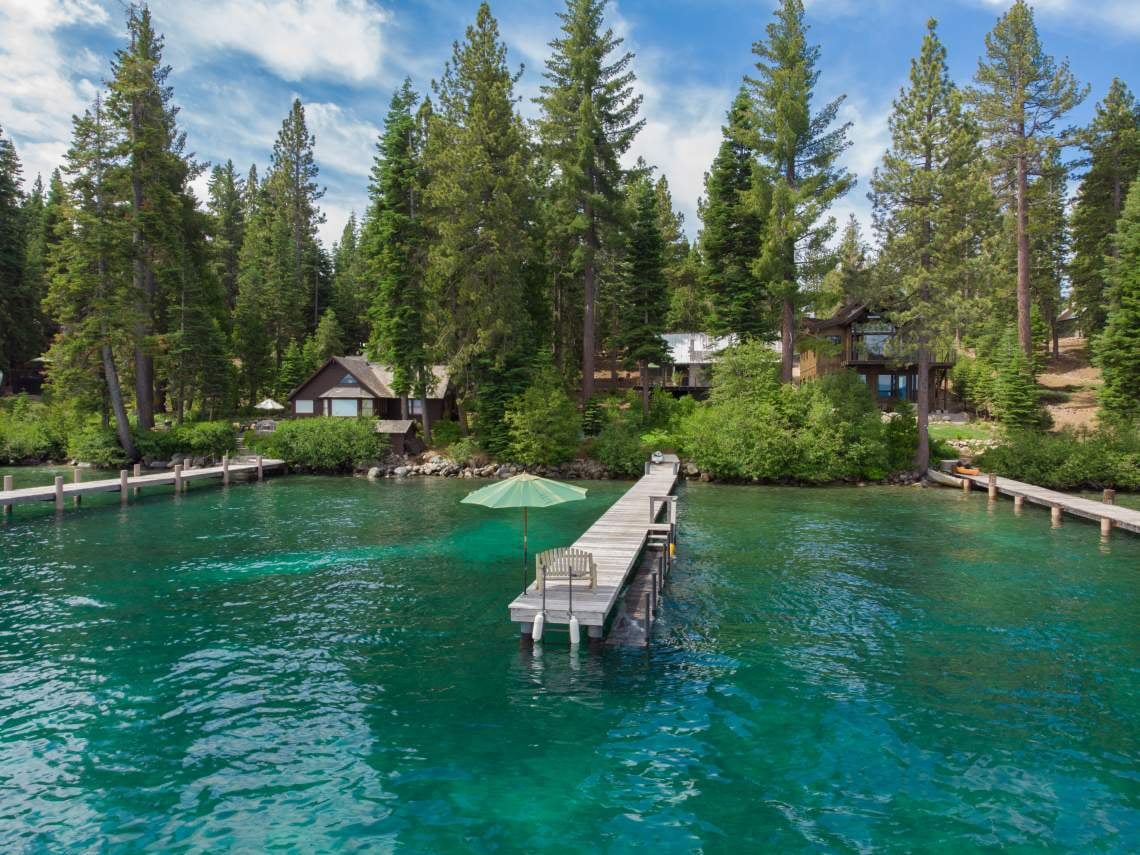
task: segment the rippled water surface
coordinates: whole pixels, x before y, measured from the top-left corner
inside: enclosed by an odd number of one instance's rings
[[[228,489],[197,487],[181,499],[155,494],[121,512],[114,496],[96,497],[57,520],[49,507],[21,508],[0,533],[0,851],[531,850],[613,851],[638,843],[665,851],[857,851],[876,849],[1135,851],[1140,840],[1140,538],[1119,534],[1103,545],[1094,526],[1074,522],[1050,531],[1047,513],[941,490],[867,488],[807,490],[690,485],[682,489],[680,551],[651,649],[568,653],[563,634],[538,654],[522,653],[504,608],[520,582],[517,515],[457,504],[472,484],[432,479],[401,483],[296,476]],[[588,501],[532,514],[532,543],[539,548],[570,543],[627,485],[596,483]]]

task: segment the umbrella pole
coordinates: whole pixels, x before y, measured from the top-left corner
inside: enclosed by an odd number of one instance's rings
[[[523,520],[524,524],[523,539],[523,556],[522,579],[522,593],[524,597],[527,590],[527,585],[526,581],[527,575],[528,548],[527,535],[527,509],[524,505],[523,510]]]

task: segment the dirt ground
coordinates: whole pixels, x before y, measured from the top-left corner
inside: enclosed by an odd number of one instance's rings
[[[1096,391],[1102,383],[1100,369],[1089,365],[1088,340],[1083,338],[1064,338],[1060,340],[1060,356],[1047,360],[1045,371],[1038,376],[1038,382],[1045,392],[1048,410],[1054,419],[1055,428],[1072,427],[1095,427],[1097,404]]]

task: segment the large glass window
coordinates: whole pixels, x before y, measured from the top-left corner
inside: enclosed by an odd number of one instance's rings
[[[421,399],[413,398],[408,401],[409,407],[409,415],[423,415],[423,403]]]
[[[339,381],[338,385],[347,386],[352,386],[359,385],[359,380],[350,373],[346,373]]]
[[[889,398],[892,394],[892,375],[888,374],[877,374],[877,395],[881,398]]]
[[[900,374],[898,377],[898,384],[897,397],[901,400],[908,400],[909,380],[908,374]]]
[[[360,415],[366,417],[371,417],[374,413],[374,400],[369,398],[361,399],[361,404]]]
[[[314,400],[307,400],[297,399],[294,401],[295,413],[300,414],[313,414],[314,410]]]
[[[356,417],[358,413],[357,399],[331,399],[331,415],[335,417]]]

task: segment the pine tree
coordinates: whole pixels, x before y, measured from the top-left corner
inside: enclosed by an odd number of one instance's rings
[[[361,244],[361,232],[354,212],[352,212],[342,231],[340,240],[334,244],[332,255],[332,301],[331,306],[344,333],[346,342],[354,349],[366,342],[370,333],[368,313],[369,292],[364,270],[364,259]]]
[[[653,184],[645,177],[635,182],[631,190],[632,219],[625,275],[620,292],[620,330],[617,339],[626,363],[639,369],[643,409],[647,417],[649,412],[649,378],[648,367],[650,362],[662,363],[668,358],[668,350],[662,336],[668,303],[668,293],[665,275],[666,244],[661,232],[658,205]]]
[[[1092,337],[1103,328],[1106,317],[1105,261],[1114,251],[1112,236],[1132,183],[1140,168],[1140,107],[1123,81],[1114,79],[1103,102],[1097,104],[1095,116],[1088,127],[1079,136],[1079,142],[1087,154],[1084,163],[1088,168],[1081,180],[1072,217],[1072,233],[1073,255],[1069,272],[1071,280],[1073,301],[1081,310],[1081,325],[1086,336]]]
[[[833,265],[825,246],[834,231],[834,220],[819,221],[832,202],[847,192],[855,181],[836,161],[848,145],[849,122],[832,128],[845,95],[838,97],[813,116],[810,104],[818,78],[819,47],[807,45],[803,0],[782,0],[767,28],[767,39],[753,44],[758,76],[745,78],[753,95],[751,146],[757,150],[770,171],[772,184],[763,243],[753,271],[768,284],[769,292],[779,305],[782,353],[781,376],[784,383],[791,382],[796,322],[801,300],[801,281],[812,281]],[[766,203],[765,193],[755,202]]]
[[[1122,215],[1118,221],[1106,270],[1109,287],[1107,321],[1103,333],[1097,338],[1095,351],[1104,376],[1104,384],[1100,393],[1100,404],[1108,418],[1126,425],[1140,426],[1140,182],[1133,182]]]
[[[239,262],[245,227],[245,214],[243,200],[245,183],[237,173],[232,160],[228,160],[224,165],[216,166],[212,169],[208,187],[209,196],[207,206],[213,218],[211,233],[211,264],[214,274],[222,284],[228,309],[232,312],[237,299]]]
[[[26,326],[29,321],[28,291],[26,277],[26,219],[22,209],[21,166],[13,142],[0,136],[0,370],[7,374],[11,366],[27,358]]]
[[[1029,5],[1023,0],[1016,0],[985,39],[987,56],[980,60],[971,97],[1002,193],[1011,199],[1017,250],[1017,313],[1019,342],[1027,358],[1032,356],[1031,307],[1031,279],[1029,187],[1031,176],[1039,171],[1050,144],[1056,142],[1055,124],[1086,97],[1088,89],[1080,87],[1066,60],[1059,64],[1043,51]]]
[[[713,331],[720,333],[733,333],[749,338],[767,338],[773,329],[766,286],[751,270],[760,253],[765,215],[770,205],[769,182],[757,163],[757,153],[750,143],[755,137],[750,98],[743,88],[734,100],[723,129],[723,138],[709,172],[705,176],[705,196],[700,209],[703,227],[700,237],[700,245],[707,272],[707,285],[713,311],[710,320]]]
[[[92,108],[74,120],[73,142],[67,154],[65,170],[70,179],[57,237],[48,258],[51,280],[46,305],[61,329],[51,349],[49,380],[53,388],[76,400],[102,401],[104,389],[114,415],[119,439],[129,459],[137,458],[120,383],[115,351],[133,347],[138,301],[130,273],[132,264],[130,236],[134,226],[133,217],[116,201],[127,196],[131,176],[114,160],[121,143],[118,130],[109,119],[98,96]]]
[[[689,249],[684,259],[672,269],[669,296],[669,306],[667,316],[667,328],[676,331],[702,331],[709,328],[709,320],[712,314],[712,309],[708,296],[706,269],[697,246],[693,245]]]
[[[58,224],[62,216],[64,189],[59,170],[55,169],[52,174],[46,193],[38,175],[24,206],[26,236],[25,285],[28,302],[28,321],[21,325],[26,333],[28,344],[28,359],[46,352],[55,329],[41,306],[48,292],[48,260],[52,245],[58,242]]]
[[[868,257],[868,248],[863,239],[858,221],[852,213],[848,219],[836,250],[837,265],[824,276],[819,290],[813,299],[814,308],[819,316],[824,316],[844,306],[871,299],[871,267]]]
[[[315,350],[318,364],[322,363],[334,356],[340,356],[345,354],[342,332],[333,309],[326,309],[320,320],[313,337]]]
[[[255,198],[248,202],[238,273],[238,289],[235,303],[231,349],[240,362],[240,373],[250,406],[258,401],[260,391],[271,386],[279,364],[274,355],[280,341],[296,340],[283,329],[279,303],[281,278],[288,278],[288,270],[281,270],[282,255],[288,260],[288,228],[283,218],[274,216],[274,210],[267,192],[259,187]]]
[[[1031,276],[1030,281],[1033,306],[1042,327],[1041,336],[1034,330],[1034,339],[1042,342],[1044,354],[1059,355],[1059,335],[1057,324],[1070,245],[1068,226],[1066,188],[1068,169],[1061,159],[1058,146],[1052,146],[1043,159],[1039,178],[1029,186]]]
[[[324,194],[324,189],[317,184],[318,169],[314,157],[315,137],[309,133],[300,99],[294,99],[289,113],[284,120],[274,145],[270,172],[265,182],[279,216],[287,222],[289,231],[289,277],[278,285],[288,292],[282,295],[281,302],[289,316],[286,324],[291,330],[304,322],[301,313],[307,305],[311,312],[311,328],[316,329],[321,313],[320,280],[312,259],[317,226],[325,220],[317,204]],[[277,360],[286,339],[277,341]]]
[[[1011,328],[1003,338],[998,353],[992,392],[994,414],[1004,427],[1018,429],[1042,429],[1051,426],[1051,418],[1042,407],[1031,362],[1020,346],[1019,334]]]
[[[372,198],[363,247],[370,276],[377,284],[370,312],[372,327],[369,351],[393,370],[393,391],[400,397],[402,417],[408,417],[407,398],[417,391],[426,396],[429,368],[427,331],[425,327],[425,270],[427,235],[423,219],[424,140],[415,115],[419,98],[408,79],[394,94],[379,143],[370,191]],[[430,440],[430,425],[425,422],[425,434]],[[422,410],[426,418],[426,402]]]
[[[506,49],[486,2],[482,4],[462,43],[456,43],[441,80],[433,84],[438,101],[429,121],[424,165],[431,176],[425,200],[433,241],[429,251],[427,276],[439,334],[439,350],[447,356],[459,390],[462,416],[474,391],[479,403],[480,432],[506,440],[501,420],[505,405],[522,387],[505,389],[492,396],[490,387],[515,381],[520,361],[525,361],[534,347],[531,289],[537,286],[531,230],[536,218],[530,149],[522,120],[514,111],[513,87],[517,79],[506,67]]]
[[[592,397],[594,385],[599,264],[603,247],[617,225],[622,204],[621,186],[624,173],[619,161],[644,123],[636,118],[643,99],[633,91],[632,52],[618,53],[624,41],[603,25],[606,0],[567,0],[565,11],[560,13],[561,35],[551,42],[552,53],[546,62],[545,79],[537,102],[542,110],[539,129],[545,155],[556,168],[552,192],[557,210],[555,239],[570,246],[572,268],[581,274],[582,329],[581,333],[582,399]],[[558,331],[559,351],[570,348],[565,329]],[[567,298],[555,294],[556,302],[568,302]]]
[[[130,206],[133,279],[138,304],[134,334],[136,411],[140,428],[153,428],[156,392],[154,361],[169,293],[161,289],[160,268],[173,266],[179,249],[178,226],[182,192],[193,168],[184,154],[185,137],[176,126],[177,108],[172,105],[173,91],[167,82],[170,70],[162,61],[164,38],[155,31],[148,7],[130,6],[127,14],[128,46],[115,52],[106,110],[123,133],[117,155],[124,160],[130,178],[126,199]]]
[[[925,472],[930,459],[927,426],[930,404],[930,366],[935,349],[948,349],[952,339],[961,277],[987,228],[992,230],[991,197],[983,175],[976,167],[980,152],[977,129],[963,111],[961,95],[949,78],[945,49],[937,36],[935,20],[929,20],[918,59],[912,60],[909,85],[896,97],[889,122],[891,145],[871,180],[874,223],[882,247],[874,291],[875,300],[895,324],[899,346],[917,350],[917,397],[918,445],[915,456],[915,468]]]
[[[303,382],[311,371],[308,363],[301,349],[295,340],[290,340],[284,352],[280,369],[278,373],[277,394],[284,397]]]

